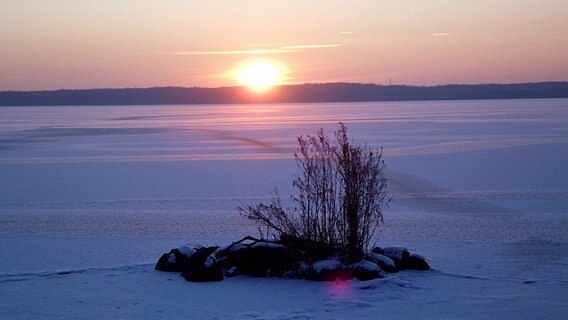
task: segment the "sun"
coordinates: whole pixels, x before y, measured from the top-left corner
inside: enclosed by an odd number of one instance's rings
[[[245,86],[256,92],[265,92],[274,86],[282,84],[285,79],[285,74],[286,68],[281,64],[276,62],[265,60],[258,60],[256,61],[249,61],[242,64],[234,73],[234,80],[240,85]]]

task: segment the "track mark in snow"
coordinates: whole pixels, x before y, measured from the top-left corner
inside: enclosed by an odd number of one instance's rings
[[[289,153],[241,153],[237,154],[205,154],[183,155],[160,155],[126,156],[95,156],[75,157],[71,156],[67,157],[48,157],[10,158],[0,159],[0,164],[5,165],[11,165],[55,164],[100,163],[121,163],[144,162],[175,162],[198,161],[245,160],[282,160],[293,159],[293,155]]]
[[[403,280],[396,276],[390,276],[385,278],[373,280],[362,282],[356,287],[361,290],[366,290],[380,288],[384,288],[389,285],[401,288],[418,289],[421,288],[417,286],[408,281]]]
[[[14,273],[0,274],[0,283],[29,280],[35,278],[44,278],[48,279],[76,274],[89,273],[111,272],[126,273],[137,272],[153,269],[153,263],[147,264],[129,265],[112,267],[100,268],[89,268],[69,270],[34,272]]]
[[[86,205],[109,204],[132,204],[155,203],[168,203],[191,202],[213,202],[218,203],[240,201],[257,201],[271,199],[269,196],[254,196],[242,197],[236,195],[232,197],[190,197],[168,198],[135,198],[113,199],[90,200],[76,201],[24,201],[2,202],[1,205],[17,206],[34,205]],[[14,220],[0,220],[0,223],[12,223],[17,222]]]
[[[568,198],[568,190],[564,189],[549,189],[545,190],[502,190],[488,191],[484,190],[478,191],[467,191],[427,192],[401,193],[393,193],[393,198],[398,199],[479,199],[502,200],[531,200],[536,199],[551,200],[564,199]]]
[[[412,146],[393,148],[384,153],[389,157],[402,156],[433,155],[434,154],[445,154],[491,150],[526,146],[544,144],[564,144],[568,143],[568,139],[564,137],[550,137],[538,138],[540,137],[531,138],[521,137],[523,138],[501,139],[489,140],[485,139],[481,140],[467,140],[448,142],[435,143]]]
[[[309,315],[302,311],[293,311],[289,313],[270,313],[252,312],[244,314],[238,318],[245,319],[271,320],[305,320],[314,319],[314,315]],[[232,317],[229,319],[233,319]]]

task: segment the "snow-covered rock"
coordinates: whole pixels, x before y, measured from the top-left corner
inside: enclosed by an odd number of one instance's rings
[[[392,247],[380,248],[378,247],[374,248],[368,256],[368,258],[379,263],[378,257],[381,255],[385,256],[393,260],[399,270],[419,270],[423,271],[430,270],[430,267],[427,262],[425,258],[417,254],[411,254],[407,249],[403,247],[394,246]],[[387,270],[387,268],[385,265],[384,271],[391,272]]]
[[[187,245],[184,245],[180,247],[179,246],[178,251],[186,257],[189,258],[193,257],[192,256],[196,251],[197,250]]]
[[[390,258],[384,255],[372,252],[367,255],[367,259],[373,262],[379,266],[383,271],[390,273],[394,273],[399,271],[394,261]]]
[[[383,273],[377,264],[367,260],[363,260],[359,262],[351,265],[351,272],[352,276],[361,281],[365,281],[383,277]]]
[[[272,277],[303,278],[311,280],[327,281],[351,279],[354,277],[360,280],[368,280],[382,277],[385,272],[391,273],[406,269],[421,270],[430,270],[429,266],[425,259],[419,255],[411,254],[406,248],[400,247],[374,248],[362,261],[346,266],[338,259],[323,259],[307,265],[304,261],[311,261],[318,258],[313,258],[297,247],[290,248],[281,242],[261,240],[250,237],[246,237],[225,247],[213,247],[193,248],[187,245],[174,249],[161,256],[156,266],[156,270],[182,272],[182,276],[189,281],[215,281],[222,280],[224,276],[230,277],[238,275],[246,275],[258,277]]]
[[[224,269],[228,269],[239,264],[239,262],[245,254],[246,251],[250,250],[250,246],[240,243],[236,243],[219,249],[215,252],[216,261],[220,268]]]
[[[282,251],[286,251],[288,250],[286,246],[277,243],[265,241],[261,241],[261,242],[256,243],[251,247],[254,248],[269,248]]]
[[[381,254],[393,260],[396,265],[396,267],[400,270],[406,269],[405,266],[406,263],[410,257],[410,253],[407,248],[396,246],[381,248],[375,248],[371,251],[374,253]]]
[[[321,260],[314,263],[309,267],[305,274],[305,278],[309,280],[322,281],[334,281],[338,279],[345,280],[351,278],[350,272],[341,262],[337,260],[330,259],[328,260]]]
[[[242,243],[236,243],[221,248],[219,249],[219,253],[217,254],[217,258],[220,259],[231,255],[241,250],[247,249],[250,247]]]
[[[336,260],[330,260],[323,260],[315,262],[312,266],[312,270],[315,272],[320,272],[331,271],[340,269],[344,267],[343,265],[340,261]]]

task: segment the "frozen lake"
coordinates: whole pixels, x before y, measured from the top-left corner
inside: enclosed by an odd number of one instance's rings
[[[386,213],[385,237],[423,237],[399,229],[408,214],[419,220],[421,213],[441,213],[454,216],[456,225],[461,225],[470,217],[495,215],[538,218],[543,215],[567,215],[568,202],[568,99],[545,99],[541,100],[510,100],[374,103],[241,105],[22,107],[0,107],[0,231],[19,234],[29,232],[163,236],[185,233],[198,227],[199,233],[231,236],[252,230],[236,214],[235,207],[242,201],[247,203],[264,199],[275,185],[285,199],[291,192],[291,182],[296,171],[293,155],[298,135],[315,132],[320,127],[333,132],[340,120],[347,125],[351,137],[374,147],[383,146],[389,181],[394,201]],[[525,237],[486,228],[467,235],[470,225],[465,222],[464,231],[451,231],[442,235],[433,230],[428,236],[486,239]],[[535,231],[539,237],[567,237],[554,229]],[[218,230],[220,221],[231,224]]]
[[[525,100],[318,104],[64,107],[0,107],[0,299],[3,303],[0,319],[54,318],[178,318],[190,314],[196,319],[301,319],[368,318],[371,313],[386,319],[434,318],[439,319],[562,319],[568,312],[568,165],[568,99]],[[347,124],[349,135],[356,141],[383,148],[393,203],[385,212],[385,222],[378,240],[379,245],[401,244],[427,257],[434,270],[428,273],[404,272],[370,283],[351,281],[347,294],[336,294],[325,284],[275,279],[252,280],[242,276],[214,284],[187,283],[177,276],[153,271],[153,265],[161,253],[185,243],[224,244],[248,234],[258,235],[257,229],[237,215],[236,205],[265,200],[274,186],[285,199],[292,191],[290,186],[296,169],[293,157],[297,136],[323,128],[333,132],[339,120]]]

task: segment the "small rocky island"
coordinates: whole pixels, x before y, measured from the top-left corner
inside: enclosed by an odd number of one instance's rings
[[[183,246],[172,250],[161,257],[156,266],[156,270],[180,272],[187,281],[218,281],[236,275],[246,275],[258,277],[280,277],[327,281],[350,279],[368,280],[382,277],[386,274],[408,269],[429,270],[429,265],[422,256],[410,253],[406,248],[399,247],[375,248],[369,251],[370,241],[376,238],[376,233],[383,221],[382,211],[390,201],[387,191],[387,180],[384,174],[385,164],[382,158],[382,149],[373,149],[365,145],[354,144],[347,136],[347,129],[343,123],[339,123],[339,129],[334,132],[335,142],[321,129],[314,135],[298,136],[298,149],[294,155],[300,172],[294,180],[292,185],[295,192],[291,197],[293,208],[283,206],[277,190],[273,191],[271,202],[237,207],[241,216],[254,222],[262,230],[266,230],[265,235],[258,239],[249,236],[224,247],[199,247]]]
[[[299,239],[285,238],[275,241],[271,241],[248,236],[242,239],[224,247],[213,246],[209,247],[194,247],[187,245],[175,248],[161,256],[155,267],[156,271],[179,272],[187,281],[198,282],[220,281],[227,277],[242,275],[257,277],[280,277],[292,279],[303,279],[321,281],[330,281],[356,279],[363,281],[381,278],[390,273],[394,273],[405,270],[430,270],[430,266],[423,257],[417,254],[412,254],[404,247],[376,247],[366,254],[357,263],[348,263],[347,257],[335,256],[325,256],[325,254],[314,254],[309,245],[301,245]]]

